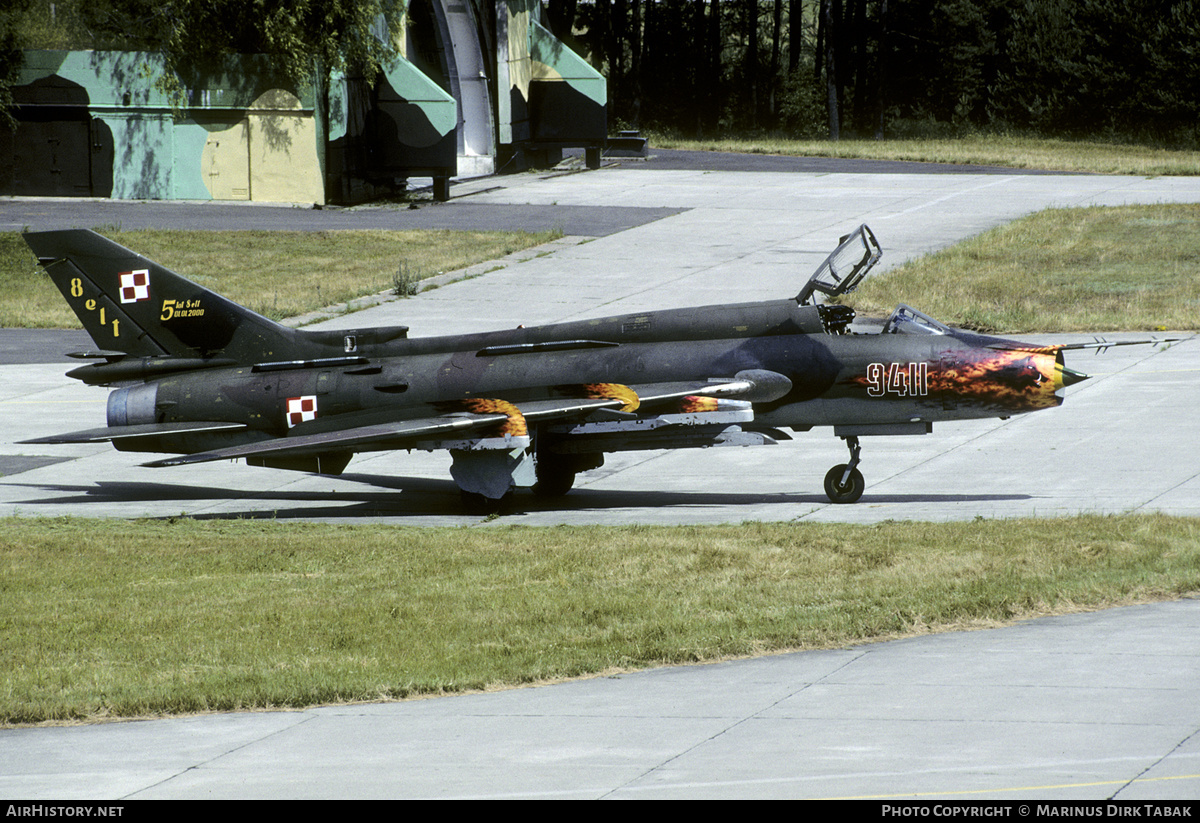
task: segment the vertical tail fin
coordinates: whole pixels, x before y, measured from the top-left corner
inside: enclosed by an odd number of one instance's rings
[[[217,355],[243,362],[255,362],[282,355],[296,339],[296,332],[255,313],[90,230],[65,230],[24,234],[24,238],[100,350],[116,350],[135,357],[211,357]]]

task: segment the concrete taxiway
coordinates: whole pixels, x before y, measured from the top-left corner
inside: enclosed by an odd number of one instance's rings
[[[1200,600],[1183,601],[1024,622],[1018,626],[696,667],[674,668],[505,692],[396,703],[88,726],[0,731],[0,794],[33,798],[229,797],[659,797],[1196,798],[1200,792]],[[416,337],[652,309],[793,295],[841,234],[866,221],[880,238],[888,266],[1044,207],[1141,202],[1200,202],[1200,179],[976,172],[900,174],[870,170],[656,166],[651,161],[568,175],[528,175],[456,185],[452,202],[421,210],[370,210],[370,221],[404,229],[411,217],[468,228],[469,213],[509,210],[552,225],[558,214],[573,241],[465,281],[327,322],[328,327],[405,323]],[[1017,418],[936,426],[932,437],[870,439],[864,443],[865,496],[856,506],[831,506],[821,492],[821,477],[846,452],[838,439],[816,430],[776,447],[634,454],[614,457],[553,506],[521,494],[497,523],[685,523],[812,520],[851,522],[1136,511],[1200,515],[1200,341],[1165,347],[1129,347],[1068,360],[1094,377],[1070,390],[1062,408]],[[318,518],[425,524],[479,524],[461,513],[444,454],[361,455],[339,479],[219,464],[153,471],[107,446],[29,447],[14,441],[103,424],[105,391],[70,384],[65,360],[10,354],[0,344],[0,514]],[[0,202],[0,225],[55,226],[54,203],[38,202],[40,221],[28,218],[29,203]],[[255,207],[204,206],[205,221],[224,210],[243,226]],[[134,221],[108,215],[101,219],[66,218],[67,226]],[[295,211],[344,221],[360,211]]]
[[[884,268],[1044,207],[1200,200],[1200,179],[998,173],[914,174],[779,170],[786,161],[772,158],[772,170],[681,169],[675,155],[669,168],[630,162],[575,174],[527,174],[458,184],[453,201],[417,209],[312,210],[246,206],[95,203],[108,222],[161,225],[319,227],[428,225],[473,228],[483,213],[516,211],[543,225],[561,218],[572,234],[539,253],[476,268],[479,276],[318,324],[333,328],[407,324],[413,336],[459,333],[682,306],[793,296],[841,235],[866,222],[884,246]],[[1200,402],[1200,339],[1164,347],[1127,347],[1100,354],[1072,353],[1067,364],[1095,376],[1070,390],[1062,408],[1009,419],[936,425],[932,437],[867,438],[863,446],[866,494],[857,506],[831,506],[821,490],[826,470],[847,458],[844,444],[822,429],[774,447],[613,454],[602,469],[581,475],[571,495],[548,503],[521,492],[513,497],[502,521],[532,524],[629,522],[684,523],[806,519],[871,522],[887,519],[938,519],[1151,510],[1200,515],[1200,444],[1195,433]],[[144,456],[117,453],[109,445],[33,447],[15,441],[103,424],[106,392],[65,379],[66,361],[52,353],[34,364],[0,337],[0,395],[0,512],[32,515],[377,518],[429,525],[479,522],[461,511],[445,453],[371,453],[358,456],[338,479],[221,464],[155,470],[140,467]],[[87,206],[71,201],[0,202],[0,225],[86,225]]]

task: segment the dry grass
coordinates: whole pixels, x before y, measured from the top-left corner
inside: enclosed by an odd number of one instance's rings
[[[982,165],[1069,172],[1155,176],[1200,174],[1200,152],[1171,150],[1146,146],[991,135],[983,135],[949,139],[806,141],[767,137],[759,139],[739,138],[708,140],[687,140],[653,134],[650,145],[655,148],[717,151],[795,156],[890,160]]]

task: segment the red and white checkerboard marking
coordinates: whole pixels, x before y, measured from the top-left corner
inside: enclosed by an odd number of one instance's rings
[[[288,428],[294,427],[300,423],[316,419],[317,413],[317,396],[302,396],[287,399],[287,412],[286,416]]]
[[[120,302],[125,304],[150,300],[149,279],[149,273],[147,269],[119,273],[120,283]]]

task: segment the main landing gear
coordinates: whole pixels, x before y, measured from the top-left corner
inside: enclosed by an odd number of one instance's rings
[[[456,461],[451,466],[451,474],[459,485],[462,503],[467,513],[475,515],[492,515],[500,512],[516,487],[528,487],[536,495],[543,498],[553,498],[565,495],[570,491],[579,472],[598,468],[604,464],[604,453],[561,454],[545,449],[538,452],[536,462],[528,452],[510,451],[452,451]]]
[[[536,496],[544,498],[560,497],[567,494],[572,488],[578,473],[598,468],[604,465],[604,455],[601,451],[578,454],[563,454],[552,451],[548,448],[541,448],[538,452],[535,469],[536,481],[530,489]]]
[[[860,460],[860,444],[857,436],[843,437],[850,451],[850,463],[835,465],[827,474],[824,481],[825,492],[832,503],[839,504],[850,504],[858,501],[865,490],[865,480],[857,468]]]
[[[573,486],[577,471],[572,461],[561,455],[557,455],[549,452],[542,452],[539,456],[535,467],[536,475],[536,482],[531,488],[532,492],[539,497],[551,498],[563,496],[569,492]]]

